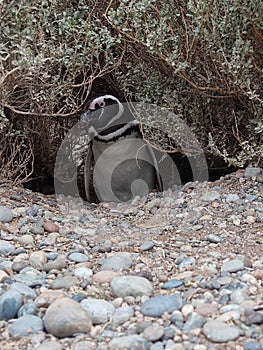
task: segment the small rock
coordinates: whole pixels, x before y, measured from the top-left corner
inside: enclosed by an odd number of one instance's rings
[[[219,243],[223,241],[223,238],[217,235],[213,234],[209,234],[206,239],[210,242],[213,243]]]
[[[62,350],[62,346],[57,342],[53,341],[45,341],[45,342],[38,346],[37,346],[35,350]]]
[[[93,273],[92,269],[82,266],[77,268],[74,271],[74,276],[81,278],[87,279],[88,278],[92,276],[93,274]]]
[[[34,315],[26,315],[19,318],[13,322],[11,326],[10,331],[11,336],[23,336],[27,335],[31,333],[36,333],[43,330],[43,324],[42,319]]]
[[[139,248],[141,249],[139,250],[146,251],[153,249],[154,245],[154,243],[150,241],[149,242],[145,242],[142,244],[141,244]]]
[[[1,270],[0,271],[0,283],[4,282],[5,280],[9,278],[9,276],[5,271]]]
[[[153,290],[152,284],[145,278],[137,276],[121,276],[113,279],[110,284],[113,291],[115,295],[119,297],[132,296],[136,297],[137,296],[141,296],[146,295],[148,296],[152,294]]]
[[[13,290],[21,294],[28,299],[34,299],[36,298],[36,294],[35,290],[31,288],[24,284],[16,282],[14,282],[13,284],[12,282],[11,289],[9,290]]]
[[[244,265],[243,261],[239,260],[231,260],[226,262],[222,265],[221,270],[223,272],[229,272],[234,273],[243,270],[244,266]]]
[[[95,350],[97,349],[97,345],[93,343],[90,341],[79,341],[78,343],[74,343],[71,347],[71,350]]]
[[[112,256],[104,260],[102,264],[101,270],[113,270],[117,272],[122,270],[126,270],[130,268],[132,265],[133,261],[132,257],[130,253],[122,252],[118,253],[116,253]]]
[[[237,339],[240,336],[241,332],[239,328],[235,326],[231,326],[221,321],[215,320],[210,320],[203,326],[203,331],[206,337],[211,341],[220,343],[225,342],[226,342]]]
[[[35,302],[29,301],[21,307],[18,311],[18,318],[23,316],[26,315],[35,315],[37,311],[37,304]]]
[[[73,300],[69,298],[61,298],[50,305],[46,311],[44,318],[44,325],[48,333],[49,333],[59,338],[69,337],[76,333],[85,333],[90,331],[92,326],[90,315],[88,313],[80,304]]]
[[[46,263],[43,268],[45,270],[43,271],[49,272],[49,271],[54,269],[61,270],[67,266],[66,257],[65,255],[58,255],[56,259],[54,260],[52,260]]]
[[[112,279],[119,276],[119,273],[112,270],[102,270],[104,271],[100,271],[93,275],[93,279],[92,277],[93,282],[101,284],[104,283],[109,283],[113,280]]]
[[[14,245],[6,241],[2,240],[0,240],[0,254],[6,256],[13,252],[14,250],[15,252],[15,248]]]
[[[68,257],[69,260],[77,263],[85,262],[89,260],[88,256],[84,255],[86,254],[80,253],[71,253]]]
[[[206,318],[199,314],[195,312],[191,312],[193,313],[189,314],[188,318],[183,327],[184,331],[187,331],[195,329],[202,328],[206,321]]]
[[[33,225],[31,228],[31,233],[35,234],[36,235],[43,235],[45,232],[44,228],[39,224],[35,224],[37,225]]]
[[[116,349],[121,350],[134,349],[144,350],[148,350],[149,346],[146,340],[138,335],[127,335],[129,336],[124,336],[112,339],[108,344],[109,348],[109,349],[116,350]]]
[[[244,350],[263,350],[263,348],[261,344],[255,341],[248,341],[243,344]]]
[[[236,194],[229,194],[228,196],[227,194],[226,201],[228,203],[230,203],[238,201],[240,197]]]
[[[212,304],[206,303],[200,303],[196,308],[196,312],[201,315],[206,317],[214,315],[218,313],[218,308],[217,304],[213,303]]]
[[[231,299],[232,303],[236,304],[240,304],[247,300],[248,299],[248,295],[242,290],[240,289],[236,289],[238,290],[233,291],[230,296],[230,301]]]
[[[46,221],[43,225],[44,230],[49,233],[55,232],[59,232],[59,226],[56,224],[50,221]]]
[[[212,202],[216,200],[220,199],[220,193],[216,191],[210,191],[205,193],[201,196],[200,200],[201,199],[203,201],[208,202]]]
[[[134,313],[134,311],[133,307],[130,307],[124,306],[115,310],[115,311],[112,316],[112,323],[115,327],[116,326],[120,325],[129,320],[133,317]]]
[[[41,264],[43,265],[47,262],[47,258],[45,252],[43,251],[34,251],[36,252],[32,252],[30,256],[29,262],[33,260],[35,260]]]
[[[13,220],[13,215],[11,211],[8,207],[4,206],[0,206],[0,222],[4,222],[5,223],[9,222]]]
[[[8,320],[13,318],[16,316],[19,309],[22,305],[22,295],[16,291],[12,290],[9,290],[1,295],[0,298],[0,320],[3,320],[8,321]]]
[[[64,292],[55,290],[49,290],[45,292],[40,294],[35,300],[39,308],[42,307],[46,308],[54,302],[55,300],[60,299],[66,296],[66,295]]]
[[[37,215],[39,210],[39,206],[35,204],[34,205],[30,207],[26,210],[26,214],[30,216],[35,216]]]
[[[34,239],[31,235],[27,234],[24,235],[20,237],[18,237],[18,240],[21,245],[33,245],[34,243]]]
[[[86,309],[90,316],[93,324],[99,324],[108,322],[115,310],[115,308],[112,304],[105,300],[101,299],[95,299],[91,298],[89,299],[85,299],[81,301],[80,305],[85,309]]]
[[[26,285],[30,287],[34,287],[36,286],[43,285],[45,282],[45,277],[42,273],[31,267],[25,267],[25,268],[21,270],[19,274],[13,276],[12,278],[17,282],[19,282]]]
[[[180,295],[160,295],[150,298],[142,303],[141,307],[141,311],[145,316],[156,317],[160,317],[166,312],[171,313],[175,310],[177,310],[181,309],[183,303],[182,299]]]
[[[181,280],[173,279],[175,280],[171,280],[163,284],[164,285],[160,288],[164,289],[168,289],[177,288],[183,285],[183,281]]]
[[[147,341],[154,342],[162,338],[164,334],[164,327],[159,325],[152,325],[148,327],[143,331],[143,336]]]
[[[52,280],[51,287],[53,289],[68,289],[78,284],[79,283],[79,279],[77,277],[71,276],[66,276],[62,277],[57,277],[53,282]]]
[[[260,175],[261,171],[261,169],[256,167],[252,167],[248,166],[245,170],[244,176],[247,178],[250,178],[255,177],[259,175]]]

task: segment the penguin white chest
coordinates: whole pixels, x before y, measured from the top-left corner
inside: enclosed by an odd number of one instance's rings
[[[154,188],[156,182],[155,171],[152,162],[152,158],[147,144],[144,140],[133,135],[131,135],[117,141],[106,143],[94,140],[92,147],[92,151],[94,159],[93,184],[96,191],[97,195],[101,201],[126,201],[131,199],[138,195],[145,195]]]

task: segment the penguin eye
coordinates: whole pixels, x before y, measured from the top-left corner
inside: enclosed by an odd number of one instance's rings
[[[103,100],[104,101],[100,101],[99,104],[100,108],[106,107],[105,106],[105,101]]]

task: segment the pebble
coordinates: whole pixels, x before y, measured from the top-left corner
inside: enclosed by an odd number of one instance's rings
[[[181,297],[178,293],[177,295],[158,295],[154,297],[148,299],[142,303],[141,307],[141,311],[143,315],[153,317],[160,317],[166,312],[171,314],[174,310],[178,310],[182,308],[182,306],[183,302]]]
[[[114,293],[117,297],[134,296],[134,297],[141,296],[145,295],[148,296],[152,294],[153,290],[152,284],[145,278],[138,276],[119,276],[121,277],[116,277],[111,281],[110,285]]]
[[[244,266],[244,265],[243,261],[239,260],[232,260],[225,262],[221,267],[221,271],[224,272],[229,272],[234,273],[243,270]]]
[[[4,223],[7,223],[13,220],[13,216],[12,212],[8,207],[4,206],[0,206],[0,221]]]
[[[84,255],[86,254],[78,253],[71,253],[68,257],[69,260],[77,263],[85,262],[89,260],[88,256]]]
[[[15,251],[15,246],[12,244],[6,241],[2,240],[0,240],[0,253],[1,255],[5,255],[5,256],[10,254],[11,253]]]
[[[145,350],[149,350],[149,346],[147,341],[142,337],[138,335],[130,335],[126,336],[122,336],[117,338],[112,339],[109,343],[109,349],[116,350],[114,349],[123,350],[132,349]]]
[[[3,293],[0,297],[0,320],[6,320],[6,321],[15,317],[16,316],[19,309],[22,305],[22,295],[18,292],[14,290],[10,290]]]
[[[177,288],[183,285],[183,281],[181,280],[173,279],[175,280],[171,280],[163,284],[162,289],[168,289]]]
[[[164,327],[159,325],[152,325],[148,327],[143,331],[143,338],[144,338],[148,341],[153,342],[157,341],[162,338],[165,332],[164,329]]]
[[[62,345],[55,341],[45,341],[45,342],[37,346],[34,350],[62,350]]]
[[[113,270],[117,272],[120,271],[124,270],[128,270],[132,265],[133,261],[131,254],[124,252],[119,252],[121,253],[116,253],[112,256],[104,260],[101,267],[101,270]]]
[[[262,350],[263,332],[262,292],[263,280],[263,264],[261,236],[263,217],[262,184],[257,181],[262,174],[244,177],[251,170],[245,170],[213,182],[196,183],[166,191],[163,196],[158,193],[150,193],[148,197],[138,197],[131,203],[101,203],[97,205],[77,204],[68,196],[65,202],[56,202],[53,196],[46,196],[18,187],[0,187],[1,205],[11,210],[12,222],[0,222],[0,313],[4,314],[4,319],[0,320],[1,338],[1,348],[10,345],[18,349],[39,350],[104,350],[108,349],[167,350],[209,350],[231,348],[238,350]],[[19,297],[3,302],[9,293],[16,293]],[[32,325],[27,326],[24,316],[32,320]],[[28,331],[28,336],[12,336]]]
[[[203,332],[207,338],[213,342],[216,342],[221,343],[226,342],[237,339],[241,333],[240,329],[236,326],[231,326],[221,321],[215,320],[210,320],[204,325],[203,330]]]
[[[113,314],[115,310],[115,307],[109,302],[105,300],[99,299],[89,298],[91,299],[85,299],[81,301],[80,305],[87,311],[91,318],[92,322],[92,324],[99,324],[108,322],[110,318]]]
[[[25,315],[21,317],[20,317],[12,323],[10,330],[10,335],[13,336],[22,336],[26,335],[30,333],[36,333],[43,330],[43,323],[42,319],[34,315]]]
[[[51,287],[53,289],[69,289],[74,286],[78,284],[79,283],[79,279],[77,277],[71,276],[65,276],[63,277],[57,277],[53,282],[52,280]]]
[[[59,226],[56,224],[50,221],[46,221],[43,225],[44,230],[49,233],[55,232],[59,232]]]
[[[139,248],[141,249],[139,250],[146,251],[153,249],[154,245],[154,243],[150,241],[149,242],[145,242],[142,244],[141,244]]]
[[[44,325],[47,332],[59,338],[69,337],[76,333],[85,333],[90,331],[92,326],[90,315],[88,313],[80,304],[73,300],[68,298],[62,298],[53,302],[47,309],[44,318]]]

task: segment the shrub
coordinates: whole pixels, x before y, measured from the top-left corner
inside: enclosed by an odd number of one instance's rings
[[[2,176],[17,179],[15,168],[22,164],[28,164],[20,174],[19,180],[27,180],[33,169],[36,176],[45,173],[52,174],[57,150],[67,130],[76,122],[85,102],[90,94],[101,91],[114,92],[129,100],[154,103],[171,109],[188,124],[199,139],[207,155],[221,156],[229,165],[242,166],[249,162],[259,163],[263,155],[262,136],[263,131],[262,116],[262,80],[263,28],[262,3],[258,0],[249,0],[243,4],[239,1],[192,0],[188,1],[127,0],[115,1],[68,0],[61,2],[23,0],[19,2],[11,0],[0,4],[1,21],[0,26],[0,71],[2,77],[0,81],[0,139],[2,147],[2,166],[6,169]],[[146,128],[145,135],[164,149],[172,147],[165,139],[156,135]],[[14,142],[22,145],[15,154],[13,148]],[[9,164],[10,153],[14,156],[14,162]],[[160,122],[165,125],[166,119]]]

